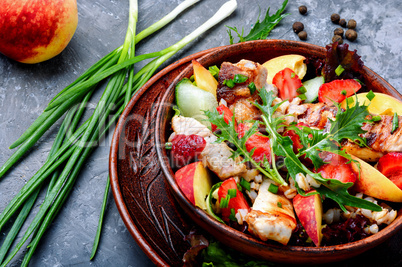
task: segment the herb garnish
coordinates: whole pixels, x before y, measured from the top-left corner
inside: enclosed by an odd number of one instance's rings
[[[395,112],[393,116],[392,124],[392,128],[391,133],[392,134],[398,129],[399,125],[399,119],[397,113]]]
[[[243,83],[247,81],[249,77],[245,75],[239,74],[235,74],[233,79],[227,79],[223,81],[223,84],[230,88],[232,88],[237,84]]]
[[[254,82],[252,82],[248,85],[249,91],[250,89],[250,94],[253,95],[257,88],[256,87]]]
[[[300,155],[305,155],[312,160],[316,168],[324,164],[323,160],[318,156],[320,152],[327,151],[341,155],[351,160],[350,156],[338,148],[337,143],[346,138],[355,141],[362,143],[366,141],[358,135],[365,132],[361,128],[365,119],[366,115],[368,115],[367,106],[359,106],[357,98],[355,107],[348,108],[344,111],[338,106],[338,111],[335,120],[331,121],[330,131],[325,133],[321,130],[316,130],[306,127],[301,130],[296,127],[291,126],[299,136],[304,148],[299,151],[297,156],[293,151],[293,143],[289,136],[282,136],[277,132],[278,128],[283,127],[284,117],[274,118],[273,114],[281,103],[272,106],[274,98],[273,93],[261,89],[259,94],[262,100],[262,105],[257,102],[253,104],[263,112],[262,119],[269,136],[274,154],[285,158],[285,164],[291,177],[295,178],[298,173],[308,174],[316,180],[321,186],[315,189],[320,194],[337,202],[342,210],[346,211],[345,205],[350,206],[363,208],[376,211],[382,211],[381,207],[371,202],[357,198],[349,194],[347,190],[354,184],[352,183],[343,183],[335,179],[328,179],[324,178],[318,173],[314,173],[307,168],[299,159]],[[304,194],[302,190],[298,188],[298,192]]]
[[[214,66],[210,66],[208,69],[212,76],[214,76],[214,78],[218,80],[219,76],[219,71],[220,71],[218,67],[215,64]]]
[[[236,27],[232,27],[226,26],[228,29],[228,33],[230,41],[230,44],[233,44],[234,39],[231,33],[232,29],[236,33],[239,38],[239,42],[242,42],[254,40],[262,40],[267,38],[273,28],[285,17],[291,14],[288,13],[282,14],[289,0],[285,0],[282,4],[281,8],[277,10],[277,11],[274,15],[270,16],[269,13],[270,7],[267,11],[264,20],[260,22],[258,15],[257,21],[252,28],[247,36],[243,37],[244,31],[243,27],[241,34]]]
[[[234,121],[236,121],[233,114],[233,119],[226,122],[224,119],[223,115],[220,115],[217,110],[212,111],[205,111],[205,115],[208,117],[208,121],[217,126],[217,128],[221,131],[216,133],[218,138],[216,142],[220,142],[227,141],[233,144],[237,149],[232,151],[231,159],[232,157],[234,159],[240,156],[244,158],[242,162],[249,162],[257,168],[260,172],[274,181],[279,184],[288,185],[285,181],[281,176],[277,170],[275,164],[275,157],[272,158],[272,161],[274,169],[271,169],[268,159],[264,158],[261,164],[256,162],[252,157],[255,149],[248,152],[246,146],[246,142],[251,136],[257,132],[260,121],[255,121],[250,129],[246,131],[243,137],[239,138],[235,125]]]

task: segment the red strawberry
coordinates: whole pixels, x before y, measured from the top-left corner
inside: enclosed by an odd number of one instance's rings
[[[351,165],[351,164],[342,163],[336,164],[328,163],[330,164],[325,164],[319,168],[316,172],[317,173],[321,173],[322,176],[327,179],[335,179],[340,181],[344,183],[350,182],[354,183],[356,181],[357,177],[357,176]]]
[[[228,203],[228,207],[224,208],[221,208],[222,214],[222,218],[225,222],[229,222],[229,217],[231,213],[231,209],[235,209],[234,210],[235,215],[237,213],[239,209],[245,209],[249,210],[250,208],[242,192],[238,190],[237,185],[237,184],[234,178],[229,178],[223,182],[219,188],[218,193],[219,200],[221,203],[221,200],[226,198],[229,189],[235,189],[236,191],[236,196],[230,198]]]
[[[206,145],[206,141],[203,137],[196,135],[176,135],[172,140],[172,147],[171,151],[174,163],[177,167],[181,167],[186,165],[195,159],[202,152]]]
[[[402,153],[400,152],[392,152],[387,154],[380,158],[380,159],[377,166],[378,170],[387,177],[401,189],[402,189]]]
[[[260,162],[264,159],[264,155],[268,160],[270,164],[271,162],[271,154],[270,141],[268,137],[261,134],[258,130],[255,134],[254,134],[247,140],[245,145],[248,152],[250,152],[254,147],[255,149],[252,157],[256,162]],[[239,138],[242,138],[247,130],[251,129],[250,128],[247,124],[239,123],[241,124],[238,124],[237,130]]]
[[[349,79],[345,80],[335,80],[328,83],[324,83],[319,89],[318,96],[319,102],[325,103],[329,105],[333,105],[333,101],[339,103],[356,92],[361,88],[361,84],[353,79]]]
[[[221,115],[223,114],[225,122],[228,123],[230,122],[228,121],[232,121],[233,115],[232,111],[226,106],[222,104],[220,104],[217,108],[218,113]],[[211,126],[212,131],[215,131],[217,128],[217,126],[213,124]],[[235,122],[235,128],[236,126],[236,120]]]
[[[283,136],[289,136],[293,143],[293,150],[295,154],[298,154],[299,150],[303,148],[303,146],[300,140],[300,136],[293,130],[288,130],[284,132]],[[311,159],[305,157],[305,155],[304,155],[300,158],[302,162],[309,166],[313,164],[312,163]],[[298,123],[296,126],[301,129],[302,129],[302,126],[308,126],[307,124],[303,123]]]
[[[293,98],[298,96],[299,95],[297,91],[301,86],[302,88],[302,83],[300,79],[294,71],[289,68],[286,68],[276,74],[273,79],[272,82],[278,89],[278,93],[280,98],[283,100],[287,100],[292,101]]]

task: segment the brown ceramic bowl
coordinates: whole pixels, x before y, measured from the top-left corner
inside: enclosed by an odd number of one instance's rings
[[[376,234],[362,240],[342,245],[319,247],[282,246],[278,244],[266,243],[256,239],[250,235],[243,233],[223,224],[219,223],[202,210],[192,205],[181,191],[175,180],[173,171],[169,164],[169,160],[164,145],[170,133],[170,120],[173,114],[171,107],[174,100],[174,90],[176,83],[185,77],[189,78],[193,74],[191,65],[185,69],[180,74],[170,86],[162,99],[162,104],[159,109],[156,122],[156,140],[158,156],[161,166],[174,197],[187,214],[200,226],[207,231],[218,240],[230,247],[254,257],[282,263],[313,264],[324,263],[343,260],[357,255],[380,244],[402,228],[402,209],[399,210],[397,219],[383,230]],[[241,59],[247,59],[262,63],[274,57],[287,54],[296,54],[324,58],[326,50],[322,47],[306,43],[281,40],[265,40],[237,44],[220,48],[204,56],[198,60],[204,66],[219,65],[224,61],[237,62]],[[402,100],[401,95],[388,83],[377,74],[365,66],[362,74],[369,90],[385,93]]]

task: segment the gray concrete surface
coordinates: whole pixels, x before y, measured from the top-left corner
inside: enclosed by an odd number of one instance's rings
[[[0,54],[0,165],[14,152],[6,148],[41,114],[49,100],[100,58],[123,43],[128,19],[128,1],[118,0],[78,0],[79,18],[79,26],[69,46],[57,57],[46,62],[34,65],[26,65],[14,62]],[[94,261],[89,261],[93,240],[96,230],[108,168],[109,147],[111,132],[95,151],[86,164],[67,202],[43,239],[31,262],[31,266],[154,266],[137,245],[127,230],[110,195],[99,250]],[[302,1],[289,1],[286,11],[290,13],[272,32],[269,38],[278,39],[298,40],[297,35],[292,32],[291,25],[296,21],[303,22],[308,33],[307,42],[323,46],[330,43],[336,25],[332,24],[329,18],[332,13],[336,12],[346,19],[354,18],[357,22],[358,39],[352,43],[348,42],[351,49],[357,49],[365,64],[383,77],[402,94],[402,4],[400,0],[369,0],[365,1],[343,0],[306,0]],[[271,6],[271,15],[279,6],[281,1],[265,0],[238,0],[238,9],[232,16],[196,40],[167,62],[164,66],[180,58],[205,49],[230,44],[225,25],[235,26],[248,32],[258,16],[260,7],[262,15]],[[203,0],[178,17],[175,21],[159,32],[141,42],[137,47],[137,55],[160,50],[178,41],[212,15],[225,0]],[[39,141],[0,181],[0,212],[6,205],[26,182],[44,162],[59,125],[57,122]],[[182,0],[139,0],[139,16],[138,31],[144,29],[175,7]],[[298,13],[299,4],[305,4],[309,9],[307,15],[303,16]],[[15,258],[10,266],[18,266],[23,258],[23,250]],[[99,91],[90,103],[94,106],[100,95]],[[5,232],[0,232],[0,243],[4,240]],[[143,65],[137,64],[136,71]],[[34,210],[40,207],[37,203]]]

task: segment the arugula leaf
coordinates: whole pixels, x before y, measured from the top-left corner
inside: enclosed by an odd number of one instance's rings
[[[262,118],[269,136],[274,154],[285,157],[285,164],[291,177],[295,178],[298,173],[302,173],[304,176],[308,174],[321,184],[320,188],[315,188],[320,194],[332,199],[337,202],[341,209],[345,210],[345,205],[363,208],[381,212],[381,207],[371,202],[351,196],[346,189],[351,187],[354,183],[343,183],[335,179],[328,179],[324,178],[318,173],[314,173],[307,168],[299,159],[293,150],[293,143],[289,136],[281,136],[277,131],[278,127],[282,127],[282,121],[281,117],[274,119],[273,114],[281,103],[272,106],[274,98],[273,93],[261,89],[259,94],[262,100],[262,104],[254,103],[263,113]],[[339,137],[351,138],[353,134],[344,132],[344,129],[353,130],[355,133],[360,132],[352,124],[344,119],[346,118],[360,120],[362,113],[358,107],[354,109],[348,109],[344,112],[337,115],[336,120],[332,122],[330,132],[326,134],[322,132],[310,130],[313,136],[309,140],[315,140],[314,144],[314,148],[309,147],[311,156],[316,157],[318,151],[325,151],[326,147],[323,144],[330,144],[328,140],[334,139],[336,141],[340,140]],[[307,143],[307,140],[302,140],[310,137],[303,134],[301,137],[302,142]],[[302,152],[307,154],[307,148]],[[353,137],[352,140],[359,138]],[[341,126],[339,129],[335,126]],[[365,110],[368,108],[365,105]],[[343,122],[338,122],[339,119]]]
[[[362,144],[366,144],[365,139],[358,135],[366,132],[362,128],[364,122],[366,122],[366,118],[369,113],[367,109],[369,107],[365,105],[360,105],[356,96],[356,104],[352,107],[347,106],[345,111],[342,111],[338,104],[338,110],[335,121],[331,121],[330,134],[330,138],[339,143],[344,139],[349,139],[353,141],[357,140]]]
[[[239,38],[239,42],[242,42],[254,40],[261,40],[266,39],[272,30],[282,19],[290,14],[288,13],[282,14],[284,11],[289,0],[285,0],[282,4],[281,8],[277,10],[275,14],[271,16],[269,14],[270,8],[268,8],[264,19],[261,23],[258,16],[257,21],[254,25],[247,36],[243,36],[244,32],[244,28],[240,34],[236,27],[232,27],[226,26],[228,29],[228,33],[230,41],[230,44],[233,44],[234,39],[231,33],[232,29],[236,33]]]
[[[287,185],[287,184],[278,172],[273,161],[274,169],[270,169],[269,165],[268,160],[264,160],[262,165],[256,162],[252,157],[255,149],[248,152],[246,146],[246,142],[251,136],[257,132],[260,121],[255,121],[251,128],[245,132],[244,136],[240,138],[239,137],[234,124],[235,119],[233,114],[233,119],[226,122],[222,114],[221,116],[216,109],[212,111],[203,111],[208,118],[209,122],[217,126],[220,132],[216,134],[218,138],[216,142],[220,142],[227,141],[233,144],[237,149],[232,151],[231,158],[243,157],[243,162],[249,162],[255,166],[260,172],[274,181],[279,184]]]

